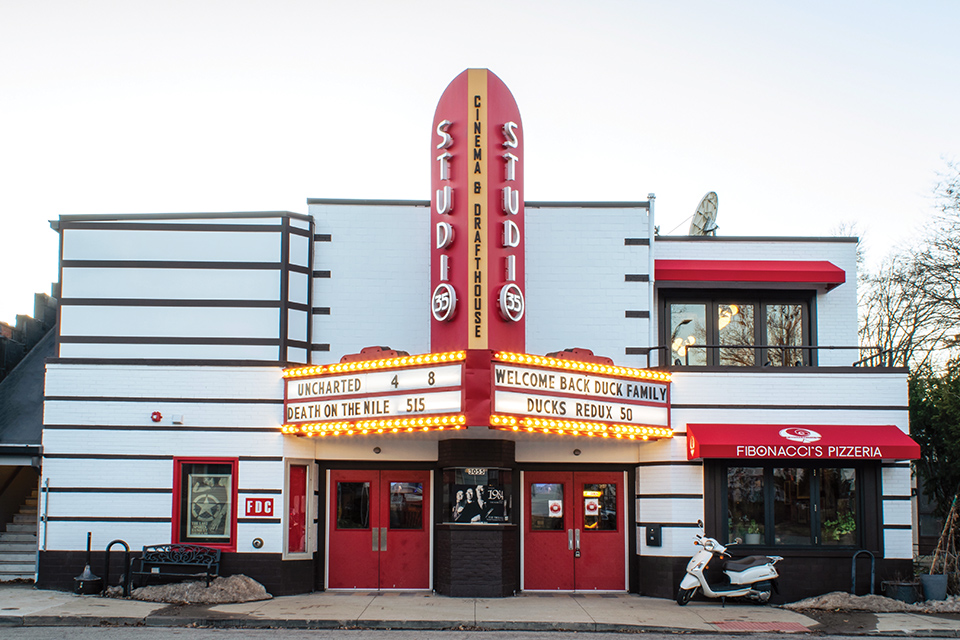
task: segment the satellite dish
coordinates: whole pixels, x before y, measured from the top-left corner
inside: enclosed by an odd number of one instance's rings
[[[718,197],[716,192],[711,191],[704,196],[701,200],[692,219],[688,235],[693,236],[715,236],[718,226],[716,222],[718,207]]]

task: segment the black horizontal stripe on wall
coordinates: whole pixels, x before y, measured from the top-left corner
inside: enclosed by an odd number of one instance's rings
[[[59,300],[61,306],[103,306],[126,307],[163,307],[218,308],[280,308],[283,302],[279,300],[205,300],[183,299],[139,299],[117,298],[63,298]],[[287,305],[292,306],[293,302]]]
[[[649,282],[649,274],[625,274],[625,282]]]
[[[624,243],[625,246],[649,246],[650,243],[649,238],[625,238]]]
[[[311,351],[328,352],[332,349],[329,343],[321,343],[315,344],[311,347]]]
[[[244,524],[254,523],[257,524],[281,524],[281,518],[245,518],[241,517],[237,519],[237,523]]]
[[[103,460],[158,461],[172,461],[174,456],[170,455],[128,454],[113,454],[97,453],[93,454],[71,453],[43,453],[43,459],[68,459]]]
[[[311,312],[316,315],[330,315],[331,311],[331,307],[314,307]]]
[[[247,367],[282,367],[286,365],[280,360],[225,359],[190,359],[138,358],[94,358],[66,357],[64,358],[49,358],[44,362],[51,364],[93,365],[168,366],[224,366]]]
[[[910,501],[913,497],[909,495],[885,495],[880,498],[885,501]]]
[[[912,530],[912,524],[885,524],[881,525],[883,529],[888,530]]]
[[[217,345],[240,346],[280,346],[280,338],[241,338],[207,337],[159,336],[89,336],[79,335],[73,336],[68,335],[59,337],[59,343],[64,344],[151,344],[176,345]]]
[[[702,466],[702,461],[694,460],[687,461],[685,460],[671,460],[669,461],[650,461],[637,463],[637,467],[653,467],[662,466],[666,467],[675,466]]]
[[[650,317],[650,312],[646,310],[625,310],[625,318],[635,318],[646,319]]]
[[[46,521],[77,522],[101,522],[124,523],[171,523],[171,517],[111,517],[105,516],[101,517],[95,516],[47,516]]]
[[[639,499],[702,499],[704,495],[700,494],[637,494],[635,497]]]
[[[315,234],[313,239],[317,242],[332,242],[332,234]]]
[[[172,488],[141,488],[119,487],[57,487],[51,486],[46,490],[51,493],[100,493],[123,494],[171,494]]]
[[[652,348],[644,347],[625,347],[625,355],[648,355]]]
[[[887,468],[902,468],[907,469],[911,468],[911,464],[908,462],[883,462],[880,467]]]
[[[331,278],[331,270],[319,270],[312,273],[315,278]]]
[[[254,494],[281,495],[283,490],[275,489],[242,489],[238,489],[238,494]]]
[[[678,523],[656,522],[647,522],[637,522],[636,525],[645,527],[648,526],[660,526],[664,528],[679,528],[688,529],[690,528],[699,529],[700,525],[697,523]]]
[[[131,397],[117,396],[113,397],[99,396],[45,396],[45,400],[50,401],[108,402],[125,402],[172,403],[207,404],[283,404],[283,399],[223,398],[187,398],[165,397]]]
[[[858,405],[767,405],[753,404],[749,405],[739,404],[672,404],[671,409],[676,410],[680,409],[687,410],[718,410],[722,409],[741,410],[800,410],[804,411],[817,410],[873,411],[908,411],[908,406],[880,406]]]
[[[100,431],[149,432],[220,432],[243,433],[273,433],[281,431],[279,427],[206,426],[197,426],[179,425],[175,426],[165,425],[152,426],[134,425],[68,425],[46,424],[43,429],[55,430]]]
[[[77,260],[64,260],[60,263],[64,269],[71,268],[112,268],[135,269],[181,269],[214,270],[280,270],[284,265],[280,262],[211,261],[170,261],[148,260]]]
[[[85,222],[61,221],[60,229],[128,230],[139,231],[166,231],[233,232],[278,233],[284,230],[281,225],[267,224],[197,224],[175,223],[141,222]],[[265,219],[273,216],[264,216]]]
[[[282,462],[284,457],[280,456],[239,456],[238,459],[242,462]]]

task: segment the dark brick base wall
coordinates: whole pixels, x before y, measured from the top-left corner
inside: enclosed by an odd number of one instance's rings
[[[771,602],[778,603],[791,602],[833,591],[849,592],[851,588],[851,554],[846,556],[820,556],[786,557],[776,565],[780,577],[778,581],[780,594],[775,594]],[[639,591],[641,595],[671,599],[675,597],[689,558],[676,558],[641,556],[639,560]],[[881,594],[880,582],[912,575],[912,560],[877,559],[875,592]],[[857,592],[860,596],[869,592],[869,562],[862,557],[858,562]]]
[[[222,553],[220,574],[226,576],[243,574],[264,585],[268,592],[276,596],[312,592],[314,584],[314,560],[281,561],[281,554],[252,554]],[[74,578],[80,575],[86,563],[86,551],[48,551],[40,553],[38,588],[71,591],[75,588]],[[122,552],[111,553],[110,585],[118,585],[123,556]],[[103,577],[105,551],[91,552],[91,569],[96,576]],[[138,558],[139,552],[131,555]]]
[[[504,597],[513,595],[519,591],[519,528],[514,525],[473,526],[467,525],[439,525],[436,531],[436,565],[435,590],[442,595],[457,597]]]

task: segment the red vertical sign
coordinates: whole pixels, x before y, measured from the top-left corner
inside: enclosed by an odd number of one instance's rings
[[[523,140],[524,136],[519,110],[510,91],[497,76],[485,69],[468,69],[453,80],[440,98],[433,122],[431,152],[432,173],[431,212],[431,349],[435,352],[467,349],[525,351]]]

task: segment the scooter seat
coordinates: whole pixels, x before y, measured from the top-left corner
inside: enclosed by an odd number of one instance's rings
[[[751,568],[767,564],[771,562],[770,557],[756,555],[746,557],[736,560],[731,560],[726,562],[724,569],[730,571],[740,572]]]

